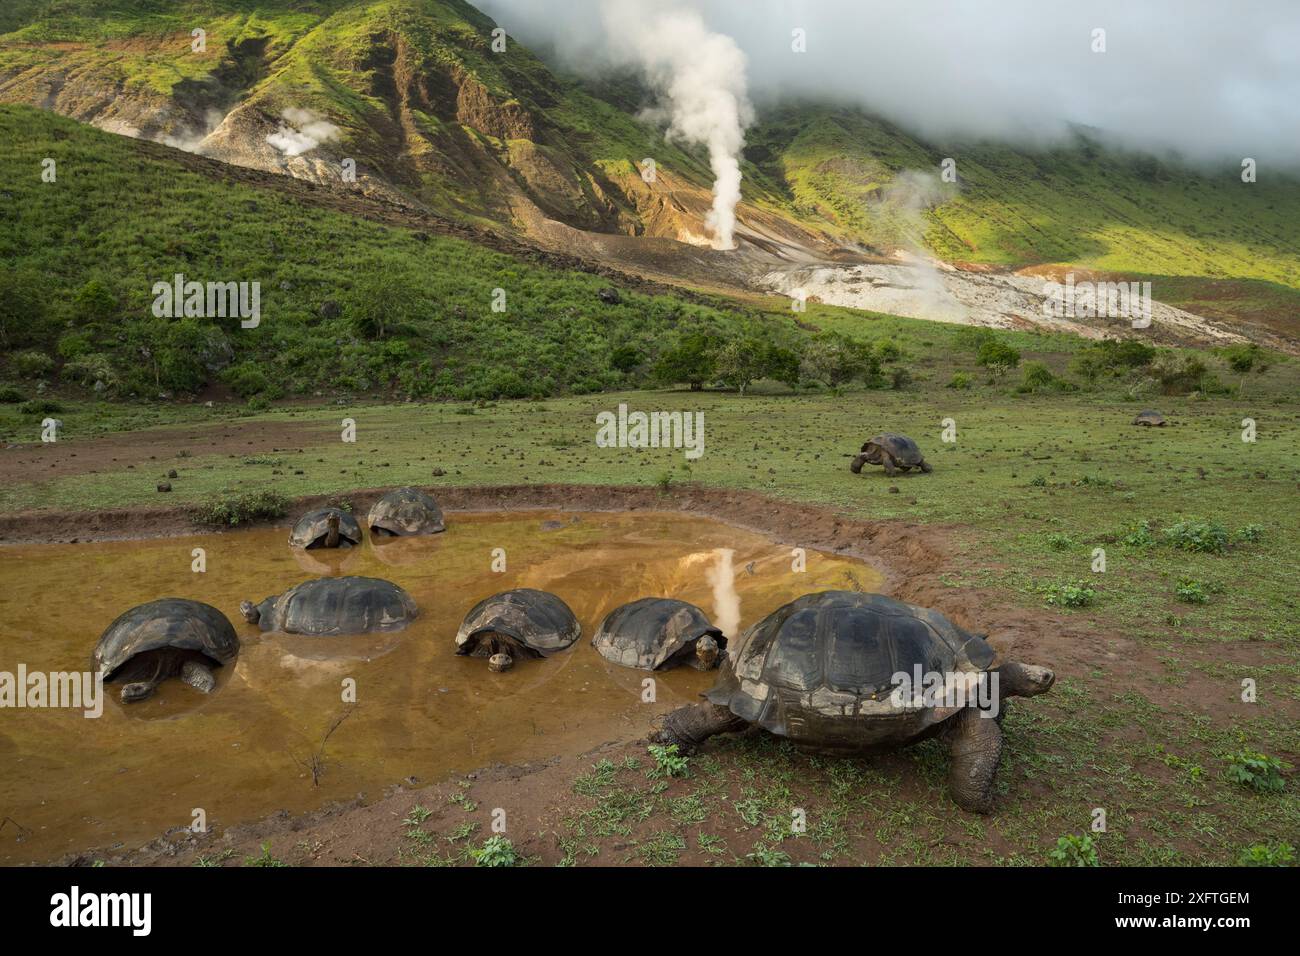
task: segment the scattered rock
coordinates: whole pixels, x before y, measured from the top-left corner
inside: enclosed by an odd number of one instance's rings
[[[165,481],[161,482],[157,485],[157,492],[172,492],[172,487],[170,483]]]

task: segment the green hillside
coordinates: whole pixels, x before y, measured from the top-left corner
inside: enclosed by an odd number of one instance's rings
[[[707,194],[711,174],[698,152],[671,144],[637,115],[652,98],[627,78],[589,84],[549,67],[512,39],[505,54],[490,51],[493,21],[462,0],[180,0],[20,0],[0,16],[0,100],[37,104],[110,127],[119,120],[153,138],[184,135],[214,109],[236,115],[218,158],[267,168],[268,158],[251,153],[286,107],[311,109],[341,128],[340,139],[318,153],[331,160],[350,155],[377,180],[446,214],[525,231],[544,217],[592,231],[675,236],[680,209],[673,196]],[[1238,169],[1194,170],[1168,160],[1109,152],[1083,131],[1069,144],[1038,152],[994,143],[931,143],[853,109],[805,103],[764,110],[747,136],[745,193],[748,215],[771,214],[795,228],[884,249],[918,243],[944,259],[1002,267],[1060,265],[1153,278],[1171,303],[1295,335],[1300,301],[1300,178],[1265,167],[1254,185],[1241,183]],[[635,163],[654,156],[667,185],[653,197],[641,185]],[[208,31],[208,54],[191,53],[188,32],[197,25]],[[936,183],[942,159],[955,158],[959,184]],[[933,196],[908,186],[935,180]]]
[[[225,182],[153,155],[164,151],[27,107],[0,107],[0,178],[6,184],[0,222],[0,339],[11,374],[41,379],[58,365],[63,382],[91,386],[98,379],[116,395],[192,392],[220,380],[246,395],[397,389],[413,397],[519,397],[620,387],[643,379],[649,360],[687,332],[737,333],[748,327],[784,334],[789,320],[624,290],[618,303],[601,301],[608,279],[528,262],[461,240],[396,229],[294,200],[271,190]],[[158,319],[151,314],[153,284],[179,272],[196,281],[260,281],[262,322],[256,329],[242,329],[236,320]],[[41,182],[41,163],[46,156],[57,161],[57,183]],[[496,289],[505,291],[505,311],[492,310]]]

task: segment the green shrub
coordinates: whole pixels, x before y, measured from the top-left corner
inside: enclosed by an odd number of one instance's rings
[[[946,386],[947,388],[963,390],[971,389],[972,384],[972,376],[968,373],[962,372],[958,372],[953,374]]]
[[[652,744],[648,749],[655,762],[655,766],[647,771],[647,777],[652,779],[663,776],[672,777],[683,777],[687,775],[689,759],[678,754],[678,746],[674,744],[665,746]]]
[[[1179,600],[1186,603],[1205,604],[1209,602],[1209,597],[1204,586],[1199,582],[1189,579],[1181,579],[1174,590]]]
[[[0,268],[0,347],[8,349],[37,344],[42,341],[45,333],[45,298],[48,286],[48,280],[35,271]]]
[[[35,415],[56,414],[64,412],[64,408],[59,402],[49,399],[31,399],[21,404],[18,409],[21,414],[28,415]]]
[[[715,354],[721,343],[716,337],[699,332],[686,335],[674,346],[660,355],[652,370],[652,377],[661,384],[668,385],[687,383],[692,390],[699,390],[714,376]]]
[[[1151,365],[1152,373],[1159,383],[1164,394],[1187,394],[1198,389],[1202,389],[1207,380],[1207,368],[1200,358],[1188,355],[1180,356],[1171,352],[1161,352]]]
[[[1100,863],[1094,842],[1090,834],[1082,835],[1067,835],[1059,838],[1055,847],[1048,852],[1049,865],[1056,867],[1099,867]]]
[[[1150,547],[1156,545],[1156,539],[1152,532],[1151,523],[1145,519],[1140,521],[1124,534],[1120,541],[1126,546],[1138,548]]]
[[[115,295],[110,287],[100,279],[92,279],[82,286],[74,296],[73,305],[74,315],[78,322],[86,324],[109,323],[119,318],[119,304]]]
[[[26,396],[16,388],[11,386],[0,387],[0,404],[16,404],[26,401]]]
[[[118,385],[118,377],[111,356],[98,352],[92,352],[78,357],[66,363],[61,370],[60,376],[64,381],[91,387],[97,382],[103,382],[105,387],[112,387]]]
[[[25,351],[13,355],[11,359],[11,368],[19,377],[31,379],[44,377],[54,369],[54,360],[45,353],[37,351]]]
[[[468,852],[474,860],[476,866],[487,867],[512,867],[517,865],[522,861],[518,853],[509,839],[499,834],[490,837],[484,841],[482,847],[472,849]]]
[[[999,340],[993,339],[983,343],[979,348],[976,359],[978,364],[989,369],[994,376],[1001,376],[1019,364],[1021,357],[1019,351]]]
[[[1091,343],[1079,349],[1071,361],[1070,370],[1090,382],[1107,373],[1117,375],[1125,371],[1150,365],[1156,355],[1156,349],[1137,340],[1121,340],[1107,339],[1100,342]]]
[[[1227,756],[1228,767],[1225,775],[1228,780],[1261,793],[1277,793],[1285,790],[1285,780],[1282,774],[1284,765],[1276,758],[1257,752],[1245,750]]]
[[[246,361],[237,365],[232,366],[224,371],[221,376],[222,380],[238,395],[242,398],[248,398],[265,391],[269,388],[270,383],[262,368],[253,362]]]
[[[1046,589],[1048,605],[1074,608],[1089,606],[1094,603],[1096,593],[1094,589],[1082,581],[1051,584]]]
[[[70,333],[60,338],[55,349],[63,359],[73,359],[93,351],[93,342],[91,336],[85,333]]]
[[[280,494],[268,489],[236,495],[226,496],[195,507],[191,514],[198,523],[213,526],[234,526],[261,520],[274,520],[283,517],[289,511],[289,500]]]
[[[1256,524],[1249,524],[1236,530],[1233,534],[1233,540],[1237,542],[1246,543],[1254,543],[1259,541],[1263,537],[1264,531],[1263,526]]]
[[[1075,544],[1074,539],[1066,533],[1054,532],[1047,535],[1047,543],[1053,550],[1060,551],[1064,551],[1072,548]]]
[[[1034,393],[1056,387],[1058,381],[1047,366],[1043,363],[1034,361],[1026,363],[1022,371],[1022,381],[1016,390],[1020,393]]]
[[[1190,519],[1176,523],[1162,531],[1165,542],[1181,550],[1198,553],[1215,554],[1222,554],[1226,552],[1230,540],[1227,530],[1219,523]]]
[[[1276,844],[1255,844],[1241,851],[1237,861],[1239,866],[1289,866],[1296,862],[1295,849],[1292,845],[1285,842],[1280,842]]]

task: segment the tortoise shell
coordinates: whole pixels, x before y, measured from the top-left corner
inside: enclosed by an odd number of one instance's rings
[[[201,652],[219,666],[234,660],[239,650],[239,641],[232,623],[221,611],[205,603],[181,598],[164,598],[135,607],[125,612],[113,621],[100,637],[93,654],[96,666],[106,681],[132,658],[142,653],[169,648]]]
[[[712,625],[702,610],[684,601],[664,598],[644,598],[623,605],[610,612],[601,623],[592,642],[597,651],[608,660],[620,665],[648,670],[654,670],[686,663],[701,669],[694,654],[695,641],[706,635],[711,636],[721,649],[726,647],[726,639],[720,629]]]
[[[331,507],[310,512],[299,518],[292,529],[289,541],[291,546],[307,549],[321,547],[328,534],[328,519],[331,514],[338,514],[339,521],[340,544],[359,545],[363,539],[360,526],[352,515],[340,509]]]
[[[891,433],[883,433],[868,440],[859,451],[867,456],[867,462],[874,464],[881,464],[880,450],[884,449],[894,458],[897,464],[907,466],[919,466],[923,459],[923,455],[916,443],[907,436]]]
[[[897,704],[893,699],[897,673],[946,674],[988,671],[995,653],[983,639],[960,628],[939,613],[875,594],[844,591],[824,591],[797,598],[754,625],[730,648],[716,684],[707,694],[708,701],[728,708],[738,717],[813,749],[842,753],[902,744],[925,735],[961,708],[921,706],[912,700]]]
[[[492,655],[492,636],[503,638],[513,646],[534,657],[545,657],[571,646],[580,637],[581,627],[571,609],[556,595],[536,589],[520,588],[499,593],[484,599],[474,606],[466,616],[455,638],[456,654],[486,657]]]
[[[417,606],[406,590],[389,581],[368,577],[346,576],[334,578],[320,578],[301,583],[280,594],[269,597],[257,605],[260,630],[312,635],[354,634],[398,630],[419,614]]]
[[[1166,426],[1166,419],[1157,411],[1148,409],[1140,411],[1131,424],[1137,425],[1152,426]]]
[[[367,523],[372,531],[398,536],[423,535],[443,532],[445,528],[443,514],[434,499],[418,489],[407,487],[388,492],[370,508]]]

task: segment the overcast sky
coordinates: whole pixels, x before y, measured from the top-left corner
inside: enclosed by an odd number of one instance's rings
[[[1171,148],[1194,160],[1255,158],[1259,163],[1300,167],[1300,0],[1142,0],[1070,2],[1059,0],[639,0],[642,10],[682,6],[701,12],[709,28],[732,37],[747,57],[748,95],[759,106],[776,98],[802,95],[851,101],[923,135],[977,135],[1022,141],[1058,137],[1068,121],[1096,127],[1132,147],[1160,152]],[[600,5],[619,0],[477,0],[477,5],[539,53],[550,46],[576,67],[610,61],[626,44],[608,43]],[[806,30],[807,53],[791,52],[791,30]],[[1105,29],[1105,53],[1092,52],[1095,28]]]

